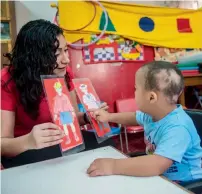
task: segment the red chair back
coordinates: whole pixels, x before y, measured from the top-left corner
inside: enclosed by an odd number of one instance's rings
[[[130,98],[126,99],[121,99],[116,101],[116,104],[117,112],[136,112],[134,111],[138,110],[137,106],[135,102],[135,99],[133,98]]]

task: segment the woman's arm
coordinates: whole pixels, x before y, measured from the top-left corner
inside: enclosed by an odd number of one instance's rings
[[[28,150],[35,149],[39,149],[56,145],[62,142],[62,139],[65,135],[63,130],[62,130],[56,125],[52,123],[44,123],[37,125],[33,126],[31,132],[23,136],[18,137],[14,137],[15,115],[15,113],[11,111],[7,111],[3,110],[1,112],[1,120],[3,121],[1,127],[1,155],[4,156],[9,157],[13,157],[19,154]]]
[[[15,113],[11,111],[9,111],[1,110],[1,150],[1,154],[2,156],[11,157],[15,156],[23,152],[28,150],[29,148],[28,135],[25,135],[20,137],[14,138],[14,133],[15,117]]]
[[[162,174],[173,164],[172,160],[162,156],[153,154],[153,155],[142,156],[133,158],[117,159],[104,158],[102,159],[96,159],[90,166],[87,171],[87,172],[90,176],[94,176],[115,175],[123,175],[140,177],[157,176]]]

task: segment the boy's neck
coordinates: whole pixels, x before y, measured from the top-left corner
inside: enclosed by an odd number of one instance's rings
[[[169,105],[159,106],[159,107],[155,109],[154,114],[152,114],[153,121],[158,121],[162,119],[171,112],[178,107],[177,106],[176,104],[171,104],[173,105]]]

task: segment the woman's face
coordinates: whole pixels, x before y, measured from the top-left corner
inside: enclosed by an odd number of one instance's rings
[[[60,35],[57,37],[59,41],[59,47],[56,52],[55,55],[56,53],[58,67],[55,69],[54,69],[53,73],[56,75],[60,76],[64,76],[66,73],[66,68],[69,64],[70,60],[69,59],[69,55],[67,45],[67,43],[63,35]]]

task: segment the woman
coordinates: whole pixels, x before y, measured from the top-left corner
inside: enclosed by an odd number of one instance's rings
[[[75,92],[72,80],[72,72],[68,66],[70,62],[69,57],[67,44],[63,35],[63,31],[57,26],[48,21],[42,20],[36,20],[27,23],[23,26],[18,35],[13,49],[11,54],[5,55],[9,58],[10,62],[9,68],[5,68],[1,70],[1,118],[2,122],[1,131],[1,146],[2,162],[5,167],[14,166],[52,158],[60,156],[59,145],[61,142],[64,135],[63,131],[59,127],[52,123],[52,121],[47,102],[44,95],[43,88],[40,77],[40,75],[52,75],[65,76],[68,88],[70,92],[71,99],[75,108],[80,125],[88,124],[88,120],[85,114],[78,111]],[[95,137],[90,132],[82,132],[87,149],[91,149],[98,146],[95,141]],[[106,104],[103,104],[103,108],[107,108]],[[110,142],[105,142],[105,145],[112,143]],[[87,143],[90,141],[91,145]]]

